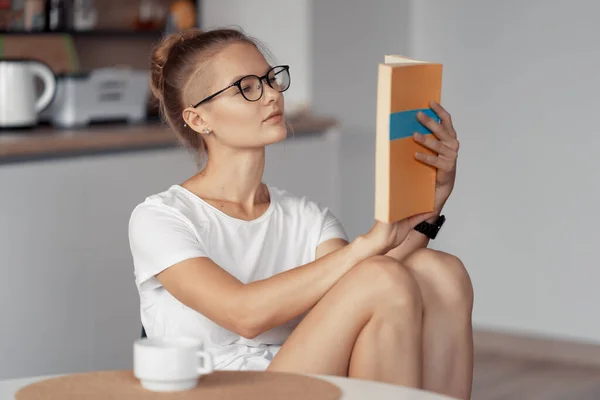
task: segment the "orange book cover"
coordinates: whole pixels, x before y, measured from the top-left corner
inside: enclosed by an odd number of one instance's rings
[[[401,56],[386,55],[384,63],[378,65],[378,75],[376,125],[375,206],[375,219],[384,222],[394,222],[418,214],[433,211],[435,189],[436,169],[415,159],[415,152],[435,153],[415,141],[412,136],[414,132],[432,135],[431,131],[421,124],[416,118],[417,111],[421,111],[439,122],[438,116],[429,108],[429,101],[441,102],[442,64],[415,60]]]

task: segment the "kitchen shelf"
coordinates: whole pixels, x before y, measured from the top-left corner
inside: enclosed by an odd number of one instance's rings
[[[42,126],[29,130],[18,130],[12,131],[0,130],[0,164],[101,154],[139,151],[157,149],[175,148],[180,146],[173,132],[164,124],[157,122],[150,122],[139,124],[126,124],[122,123],[108,124],[100,124],[78,129],[59,129],[49,126]],[[332,118],[304,115],[288,121],[294,130],[287,133],[290,140],[322,133],[336,125],[336,121]]]
[[[158,38],[162,36],[164,31],[160,30],[148,31],[122,30],[112,30],[109,29],[105,30],[78,31],[74,30],[60,31],[4,31],[0,30],[0,35],[12,35],[10,36],[23,35],[31,36],[40,35],[67,35],[83,37],[109,37],[113,38],[116,37],[137,38],[135,37],[144,38]]]

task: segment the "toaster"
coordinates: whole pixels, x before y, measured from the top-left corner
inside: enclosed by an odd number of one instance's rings
[[[148,111],[148,102],[150,93],[149,80],[149,70],[137,70],[127,67],[111,67],[95,69],[88,72],[78,73],[66,73],[57,75],[57,88],[55,97],[48,108],[44,113],[43,119],[58,127],[65,128],[80,127],[99,122],[125,121],[131,123],[141,122],[146,119]]]

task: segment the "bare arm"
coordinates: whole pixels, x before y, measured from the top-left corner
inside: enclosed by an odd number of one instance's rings
[[[401,261],[416,250],[420,248],[424,248],[428,246],[430,239],[425,235],[413,229],[409,233],[404,241],[398,246],[392,249],[385,254],[389,256]],[[430,223],[434,223],[438,217],[440,213],[436,213],[433,217],[427,219],[426,221]]]
[[[317,251],[317,260],[266,279],[244,284],[207,258],[193,258],[174,265],[157,275],[158,281],[178,300],[225,328],[238,333],[244,337],[251,338],[302,314],[316,304],[321,297],[347,272],[355,265],[367,258],[382,253],[366,237],[361,236],[349,244],[339,239],[333,239],[323,243]]]

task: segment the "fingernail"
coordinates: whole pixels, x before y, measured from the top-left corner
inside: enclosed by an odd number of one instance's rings
[[[420,140],[421,138],[421,137],[420,133],[416,132],[415,133],[414,131],[413,136],[416,140]]]

